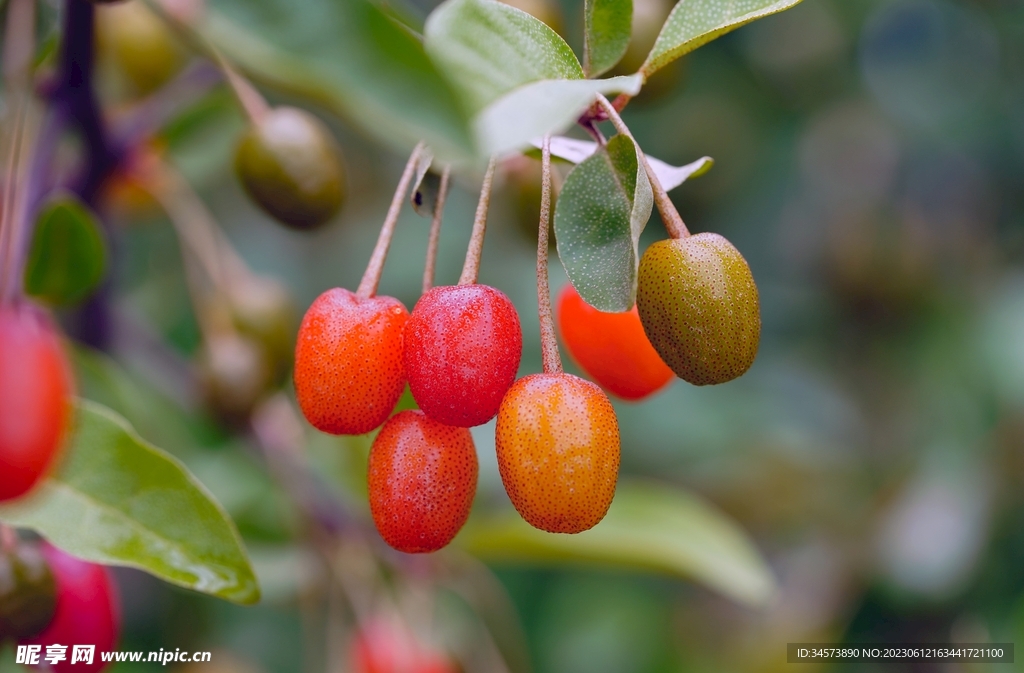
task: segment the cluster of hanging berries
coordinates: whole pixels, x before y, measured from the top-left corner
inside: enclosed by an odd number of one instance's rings
[[[78,559],[46,543],[19,542],[15,539],[6,539],[0,555],[0,644],[10,640],[20,645],[37,646],[34,663],[48,666],[55,673],[96,673],[106,666],[100,653],[114,650],[121,627],[117,593],[107,568]],[[75,660],[71,645],[93,646],[91,657]],[[48,646],[66,646],[57,650],[58,658],[47,660]]]
[[[476,282],[495,161],[488,166],[464,268],[458,286],[432,287],[433,258],[448,179],[446,170],[435,208],[423,294],[410,314],[398,299],[375,294],[402,203],[426,151],[420,145],[413,153],[402,176],[370,262],[357,291],[334,287],[318,297],[305,314],[297,338],[294,378],[298,402],[307,420],[320,431],[343,435],[364,434],[380,428],[369,455],[368,488],[371,515],[380,534],[395,549],[411,553],[436,551],[449,543],[467,520],[479,476],[476,450],[469,429],[497,418],[495,444],[500,475],[510,500],[527,523],[547,532],[578,533],[594,527],[606,515],[615,492],[620,460],[620,436],[615,411],[604,389],[626,400],[641,400],[665,386],[675,374],[696,385],[722,383],[745,373],[756,355],[760,329],[758,296],[749,267],[733,246],[716,234],[689,235],[681,221],[667,223],[675,238],[652,245],[640,261],[637,305],[625,313],[602,313],[586,304],[571,285],[558,298],[558,323],[569,352],[596,384],[562,371],[549,295],[547,267],[551,180],[549,141],[544,143],[537,274],[544,371],[517,379],[523,336],[517,311],[505,293]],[[392,414],[407,382],[419,409]]]

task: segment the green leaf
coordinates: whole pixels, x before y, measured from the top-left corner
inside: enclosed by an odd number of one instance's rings
[[[565,80],[584,79],[583,69],[571,49],[555,31],[529,14],[494,0],[446,0],[429,16],[425,26],[424,40],[427,53],[449,78],[463,97],[471,113],[475,114],[514,89],[539,80]]]
[[[26,293],[55,305],[66,305],[76,303],[88,297],[102,281],[106,265],[106,250],[103,237],[95,215],[74,196],[62,196],[48,204],[41,212],[37,220],[25,271],[24,283]]]
[[[690,179],[702,176],[714,166],[714,160],[710,157],[703,157],[689,164],[677,167],[669,164],[648,154],[647,159],[665,190],[669,191],[679,186]],[[577,164],[594,154],[598,147],[598,143],[559,136],[551,139],[551,150],[552,156],[573,163]],[[528,153],[532,156],[540,158],[541,141],[535,140],[531,142],[534,148]]]
[[[632,0],[585,0],[584,69],[588,77],[595,77],[615,66],[626,52],[630,41],[633,9]]]
[[[561,132],[571,126],[594,101],[597,93],[609,94],[622,93],[633,95],[639,92],[642,82],[639,75],[594,80],[544,80],[530,83],[514,90],[492,103],[474,119],[473,126],[480,153],[486,156],[519,150],[547,134]]]
[[[755,20],[786,10],[798,4],[802,0],[679,0],[666,21],[652,49],[640,71],[647,77],[674,60],[731,31]]]
[[[78,403],[75,429],[59,470],[52,474],[27,498],[0,507],[0,520],[15,526],[31,528],[67,552],[98,563],[136,567],[174,584],[239,603],[250,604],[259,601],[259,587],[235,525],[206,489],[178,460],[141,439],[123,418],[99,404],[83,400]]]
[[[427,56],[419,39],[367,0],[322,1],[318,0],[211,0],[212,9],[199,31],[255,81],[311,100],[352,121],[388,145],[405,151],[422,139],[438,154],[454,161],[474,156],[467,115],[456,93]]]
[[[770,569],[752,542],[738,526],[710,504],[694,495],[656,483],[632,481],[620,483],[609,511],[604,520],[591,530],[575,535],[548,534],[531,527],[514,511],[498,515],[472,517],[454,542],[485,561],[545,564],[600,564],[670,573],[698,581],[738,601],[754,605],[765,605],[777,588]]]
[[[639,238],[652,212],[653,194],[637,147],[628,136],[618,135],[609,140],[607,145],[579,164],[568,174],[556,204],[554,222],[558,254],[572,284],[587,303],[602,311],[619,312],[629,310],[635,302],[639,259]]]

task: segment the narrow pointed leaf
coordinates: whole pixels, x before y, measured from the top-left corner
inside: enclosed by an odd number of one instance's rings
[[[588,77],[595,77],[614,67],[626,52],[630,41],[633,9],[631,0],[585,0],[584,69]]]
[[[647,158],[663,187],[669,191],[679,186],[689,179],[702,176],[714,166],[714,159],[706,156],[683,166],[673,166],[648,154]],[[598,148],[598,143],[559,136],[551,139],[551,150],[552,156],[569,162],[578,164],[592,155]],[[534,149],[530,151],[531,155],[540,156],[541,141],[536,139],[531,142]]]
[[[199,481],[178,460],[144,441],[121,416],[98,404],[83,400],[78,403],[75,426],[59,468],[26,498],[0,506],[0,521],[16,526],[31,528],[67,552],[97,563],[135,567],[171,583],[246,605],[259,601],[259,586],[238,533],[230,518]]]
[[[638,75],[594,80],[544,80],[530,83],[511,91],[491,104],[475,118],[473,124],[478,146],[483,156],[506,153],[527,147],[530,142],[547,134],[562,132],[575,123],[582,113],[593,104],[597,93],[609,94],[622,93],[633,95],[639,91],[642,83]]]
[[[620,483],[606,518],[593,529],[574,535],[549,534],[532,528],[513,511],[496,515],[472,517],[454,542],[486,561],[553,565],[576,564],[590,565],[597,564],[667,573],[698,581],[738,601],[753,605],[764,605],[776,591],[776,582],[770,569],[748,536],[732,521],[710,504],[694,495],[656,483],[632,481]]]
[[[85,299],[99,286],[106,268],[106,247],[96,216],[76,198],[70,195],[54,200],[45,207],[38,216],[25,270],[24,285],[26,293],[55,305],[73,304]]]
[[[652,49],[640,71],[647,77],[674,60],[731,31],[755,20],[786,10],[798,4],[802,0],[679,0],[666,21]]]
[[[429,16],[425,26],[424,43],[428,54],[447,75],[464,98],[469,110],[475,114],[510,91],[528,83],[548,79],[584,79],[583,69],[572,50],[558,34],[545,24],[527,13],[494,0],[447,0]]]
[[[585,301],[601,311],[618,312],[629,310],[635,302],[639,259],[639,238],[651,214],[653,203],[653,194],[637,147],[628,136],[619,135],[612,138],[607,145],[576,166],[567,176],[556,204],[554,224],[559,257],[573,285]]]

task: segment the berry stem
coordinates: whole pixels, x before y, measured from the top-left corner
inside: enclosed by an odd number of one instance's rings
[[[645,154],[641,151],[645,170],[652,188],[657,207],[667,231],[674,240],[689,237],[690,233],[655,172],[652,168]],[[602,94],[597,94],[597,100],[606,113],[618,132],[628,137],[636,143],[635,139],[616,109]]]
[[[496,157],[492,157],[488,165],[483,182],[474,221],[474,225],[463,268],[458,285],[476,284],[478,278],[490,199],[496,163]]]
[[[549,246],[548,241],[551,198],[551,168],[550,135],[544,137],[542,148],[542,189],[538,237],[537,262],[537,285],[539,318],[542,349],[543,369],[546,374],[557,374],[563,371],[562,364],[559,353],[550,298],[548,270],[548,258]]]
[[[424,294],[432,288],[434,280],[440,232],[445,204],[449,188],[451,168],[446,166],[442,174],[434,208],[428,242],[422,288]]]
[[[265,99],[251,83],[237,72],[234,68],[221,54],[216,48],[210,48],[222,72],[244,111],[253,125],[259,125],[269,112],[270,108]]]
[[[19,282],[13,271],[16,262],[20,230],[26,220],[23,176],[30,132],[30,104],[31,66],[35,51],[35,3],[31,0],[11,0],[7,10],[3,49],[3,81],[10,100],[13,120],[3,193],[2,214],[0,218],[0,263],[4,272],[0,282],[0,303],[7,303],[12,300]]]
[[[425,147],[424,143],[420,142],[413,150],[406,165],[395,192],[370,260],[355,295],[362,299],[367,299],[375,296],[382,274],[384,265],[404,199],[410,188],[418,160]]]

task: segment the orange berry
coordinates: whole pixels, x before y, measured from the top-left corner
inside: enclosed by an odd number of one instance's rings
[[[595,384],[571,374],[532,374],[516,381],[505,396],[497,417],[496,442],[498,465],[505,488],[514,506],[527,522],[535,527],[549,532],[576,533],[592,528],[605,516],[614,495],[620,459],[619,428],[613,407],[604,392]]]
[[[447,546],[467,520],[477,484],[478,464],[474,443],[469,429],[444,425],[431,419],[419,410],[408,410],[395,415],[387,421],[374,441],[369,457],[368,476],[369,503],[376,527],[386,542],[395,549],[409,553],[431,552]]]
[[[597,310],[583,300],[570,283],[564,287],[557,301],[557,318],[560,333],[572,357],[583,370],[607,391],[621,398],[632,401],[639,400],[659,390],[671,380],[673,372],[661,359],[647,338],[636,307],[621,313],[608,313]]]
[[[298,403],[308,421],[319,430],[333,434],[355,435],[367,433],[380,426],[392,412],[405,386],[405,376],[402,361],[402,333],[409,311],[395,298],[383,296],[363,299],[346,289],[334,288],[323,293],[316,299],[305,314],[297,336],[294,379]]]

